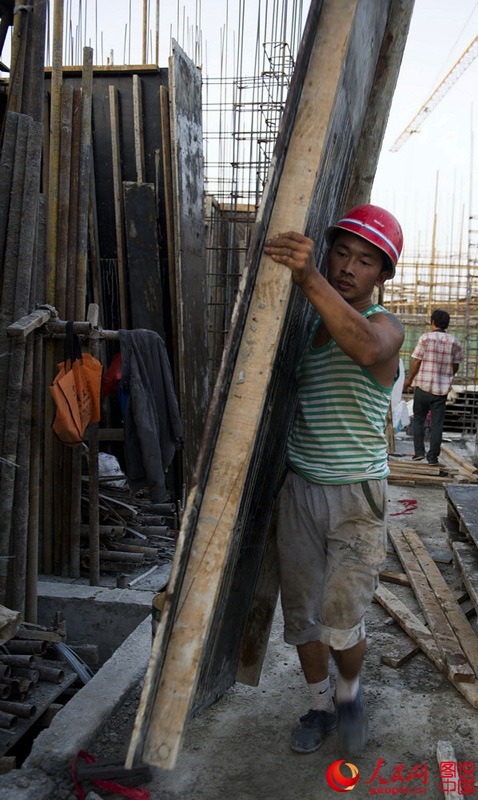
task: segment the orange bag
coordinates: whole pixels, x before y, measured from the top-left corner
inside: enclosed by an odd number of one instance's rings
[[[77,336],[73,334],[73,322],[67,322],[67,332],[65,342],[65,361],[58,364],[59,370],[50,388],[56,407],[56,413],[53,425],[53,430],[61,441],[70,446],[76,446],[82,442],[84,431],[90,422],[98,422],[100,418],[100,405],[102,365],[88,353],[82,354],[80,344]]]

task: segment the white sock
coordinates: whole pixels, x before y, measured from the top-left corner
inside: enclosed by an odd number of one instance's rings
[[[344,702],[353,701],[357,695],[359,690],[360,681],[358,676],[351,680],[344,679],[338,672],[336,686],[336,698],[337,702]]]
[[[329,677],[317,683],[307,683],[310,692],[312,703],[311,708],[318,710],[323,710],[329,713],[334,712],[334,706],[333,697]]]

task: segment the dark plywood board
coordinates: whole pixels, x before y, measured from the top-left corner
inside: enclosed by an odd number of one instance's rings
[[[205,424],[210,397],[209,374],[206,273],[204,182],[202,135],[202,82],[199,70],[174,41],[172,55],[169,60],[169,87],[175,247],[175,267],[178,335],[179,402],[184,429],[184,447],[183,461],[185,482],[189,488]]]
[[[211,700],[234,680],[247,614],[261,562],[275,492],[282,469],[285,443],[293,412],[293,368],[305,334],[308,309],[302,295],[291,285],[290,274],[261,255],[265,236],[291,227],[309,234],[321,249],[325,228],[342,209],[360,136],[356,128],[367,117],[367,91],[355,92],[356,78],[360,73],[371,91],[390,4],[377,4],[368,0],[349,0],[345,14],[330,0],[312,3],[301,50],[289,95],[268,183],[254,233],[213,398],[174,561],[163,614],[154,643],[127,762],[140,758],[169,769],[175,764],[189,711]],[[356,59],[363,57],[363,70],[357,70]]]
[[[478,486],[474,485],[450,485],[445,488],[445,493],[448,500],[459,519],[460,526],[460,530],[465,532],[477,547],[478,545]]]
[[[155,185],[151,183],[123,182],[126,239],[130,284],[133,290],[130,296],[131,320],[133,328],[144,328],[156,331],[164,340],[163,304],[158,245]]]
[[[159,230],[166,231],[166,222],[164,214],[162,159],[156,164],[156,150],[161,151],[162,144],[159,95],[161,86],[168,87],[168,68],[132,67],[127,69],[93,70],[92,129],[97,214],[100,221],[98,238],[103,295],[110,298],[110,302],[104,304],[101,317],[102,326],[110,330],[120,328],[118,293],[116,281],[116,265],[117,251],[113,202],[114,193],[109,96],[109,85],[114,86],[118,93],[120,139],[122,162],[122,180],[131,182],[136,181],[136,172],[134,126],[133,75],[140,72],[143,104],[143,127],[145,162],[145,182],[158,184],[159,199],[158,208]],[[66,69],[63,79],[78,89],[81,85],[81,72]],[[160,256],[162,274],[167,265],[166,242],[160,237]],[[46,69],[46,91],[50,90],[50,74]]]

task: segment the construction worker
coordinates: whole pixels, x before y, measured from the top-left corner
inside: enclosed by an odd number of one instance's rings
[[[266,242],[265,253],[291,270],[294,282],[303,290],[316,312],[305,349],[297,366],[298,408],[287,445],[288,473],[278,498],[278,547],[286,642],[297,646],[301,666],[310,691],[310,708],[293,732],[291,749],[303,753],[315,752],[336,726],[345,756],[361,755],[367,742],[367,717],[359,677],[365,651],[364,617],[376,587],[378,573],[386,555],[386,477],[388,473],[385,424],[391,393],[398,371],[403,332],[400,322],[381,306],[372,303],[373,289],[393,277],[404,239],[398,221],[387,211],[374,205],[361,205],[346,212],[325,234],[328,246],[326,278],[317,270],[313,241],[296,232],[286,232]],[[334,698],[329,678],[329,653],[333,656],[338,671]]]
[[[431,411],[430,443],[427,458],[429,464],[438,464],[441,445],[447,395],[454,375],[458,370],[463,357],[459,340],[445,331],[449,327],[450,315],[445,310],[435,309],[431,316],[431,332],[422,334],[412,355],[412,362],[408,377],[404,383],[404,391],[408,390],[410,386],[414,385],[413,418],[414,454],[412,460],[419,461],[425,459],[424,430],[427,413]]]

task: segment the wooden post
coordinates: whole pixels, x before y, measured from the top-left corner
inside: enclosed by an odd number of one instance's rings
[[[26,76],[24,94],[24,103],[21,111],[30,115],[34,121],[41,122],[43,114],[44,94],[44,72],[45,52],[46,18],[47,0],[35,0],[30,22],[28,28],[28,47],[26,57]]]
[[[25,74],[25,63],[27,47],[27,36],[30,14],[22,0],[15,0],[15,7],[13,25],[11,69],[7,105],[7,110],[20,113],[22,109],[25,84],[24,80]]]
[[[172,346],[173,356],[173,370],[176,392],[179,392],[179,355],[177,309],[177,299],[175,269],[175,247],[174,224],[173,194],[172,177],[169,105],[169,97],[167,89],[161,85],[160,92],[161,126],[163,169],[166,227],[166,234],[168,258],[168,276],[171,323]]]
[[[136,73],[132,79],[133,103],[133,114],[134,134],[136,173],[136,180],[141,183],[145,181],[145,163],[144,144],[143,121],[142,91],[141,84],[141,80]]]
[[[90,585],[100,585],[100,546],[99,523],[99,484],[98,461],[98,423],[90,423],[88,428],[89,470],[89,500],[88,504],[89,514],[89,569]],[[99,309],[97,305],[91,304],[88,310],[88,320],[94,329],[98,327],[99,321]],[[99,338],[90,337],[90,349],[92,356],[99,359]]]
[[[53,8],[53,34],[50,121],[47,234],[46,277],[46,301],[53,306],[56,300],[56,273],[58,222],[60,155],[61,133],[62,50],[63,46],[63,0],[55,0]],[[43,568],[47,574],[53,571],[53,532],[54,448],[54,440],[51,425],[54,412],[53,401],[49,392],[45,394],[44,468],[43,537]],[[55,368],[55,351],[54,342],[47,342],[45,349],[45,379],[48,386],[53,379]]]
[[[71,320],[75,319],[76,302],[77,254],[78,226],[79,177],[80,165],[81,130],[82,112],[82,89],[73,89],[72,136],[71,142],[70,193],[68,228],[68,249],[66,291],[66,319]]]
[[[122,191],[121,156],[120,143],[120,121],[117,89],[111,85],[109,89],[111,133],[113,173],[115,222],[117,247],[118,281],[120,308],[121,328],[128,328],[128,320],[126,296],[124,232],[124,217]]]
[[[90,189],[91,147],[91,125],[93,74],[93,49],[85,46],[84,51],[82,82],[82,106],[79,175],[78,210],[77,266],[75,319],[84,319],[85,313],[87,275],[88,221],[88,213]]]
[[[66,289],[68,253],[69,219],[70,191],[71,159],[72,122],[73,104],[73,91],[71,83],[65,83],[62,88],[61,140],[59,188],[57,264],[56,287],[55,291],[56,295],[55,306],[61,319],[66,319]]]
[[[31,420],[30,482],[27,552],[25,611],[25,620],[32,623],[37,623],[37,595],[39,552],[39,522],[40,488],[41,438],[42,431],[41,408],[43,361],[43,339],[39,333],[32,334],[34,341],[32,391]]]

